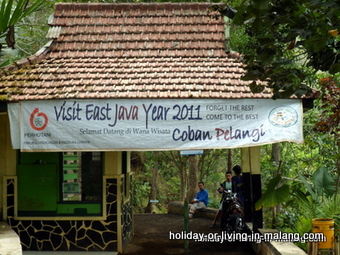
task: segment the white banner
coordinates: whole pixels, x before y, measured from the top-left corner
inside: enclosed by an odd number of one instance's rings
[[[303,139],[302,127],[303,123],[302,105],[301,100],[283,99],[278,100],[266,99],[235,99],[231,100],[211,99],[112,99],[108,100],[63,100],[41,101],[25,101],[9,105],[12,142],[14,148],[24,151],[88,151],[97,150],[101,151],[116,150],[180,150],[230,148],[252,146],[287,141],[302,143]]]

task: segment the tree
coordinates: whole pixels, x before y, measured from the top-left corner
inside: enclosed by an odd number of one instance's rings
[[[188,190],[186,198],[187,201],[191,201],[195,196],[197,192],[198,174],[198,163],[197,156],[195,155],[189,155],[188,158],[189,171],[188,180]]]
[[[155,201],[157,197],[158,184],[159,166],[159,159],[160,159],[158,150],[152,153],[149,153],[153,156],[149,158],[149,161],[153,162],[153,164],[151,172],[151,189],[150,191],[148,204],[146,208],[145,212],[152,213],[155,211]]]
[[[327,0],[316,0],[312,1],[304,0],[252,0],[243,2],[234,8],[227,5],[223,7],[216,6],[212,9],[218,9],[222,14],[232,19],[232,24],[243,27],[248,37],[243,53],[246,66],[246,74],[242,79],[252,81],[250,87],[253,92],[260,92],[267,88],[271,89],[275,98],[287,98],[294,94],[299,97],[310,91],[308,86],[316,81],[310,76],[317,71],[324,71],[334,74],[340,71],[340,50],[338,30],[340,10],[339,2]]]
[[[243,54],[243,61],[246,66],[246,73],[242,79],[251,81],[250,88],[254,93],[269,89],[273,92],[273,98],[288,98],[295,94],[298,98],[311,91],[310,87],[321,85],[322,100],[321,105],[321,114],[314,130],[323,133],[332,134],[335,142],[332,149],[339,152],[340,145],[340,135],[339,131],[340,121],[339,113],[340,91],[339,83],[340,61],[339,27],[340,8],[339,1],[321,0],[310,1],[306,0],[246,0],[232,7],[228,5],[211,7],[215,10],[219,10],[222,15],[226,16],[232,20],[233,30],[231,42],[236,41],[231,48]],[[280,197],[276,197],[272,194],[264,194],[258,205],[273,206],[280,202]],[[335,162],[337,169],[337,176],[335,197],[339,190],[340,162],[339,153]],[[322,72],[328,76],[318,84],[317,76]],[[268,182],[272,189],[276,183],[275,178]],[[315,162],[312,168],[317,169],[318,162]],[[333,168],[326,168],[331,172]],[[302,172],[307,170],[301,167]],[[272,203],[270,199],[277,202]]]
[[[227,165],[232,165],[231,162],[240,162],[240,150],[233,150],[233,154],[230,150],[204,150],[203,155],[186,155],[182,156],[179,151],[147,152],[132,152],[131,157],[131,168],[134,173],[134,180],[133,185],[134,189],[133,204],[136,212],[155,211],[164,211],[168,201],[183,201],[187,198],[191,200],[198,190],[197,185],[199,181],[205,182],[205,187],[209,190],[211,199],[209,203],[211,207],[218,206],[220,198],[216,189],[223,180]],[[158,204],[150,203],[150,200],[159,200]],[[213,198],[217,194],[217,199]]]
[[[15,49],[15,25],[22,19],[38,9],[43,4],[45,0],[36,0],[29,6],[29,0],[19,0],[15,2],[14,0],[2,0],[0,3],[0,54],[4,44],[3,40],[5,40],[5,44],[9,47]]]
[[[333,135],[336,143],[334,147],[337,147],[338,152],[340,149],[340,86],[339,81],[332,77],[327,77],[320,80],[321,88],[322,95],[321,106],[322,111],[319,117],[319,121],[315,125],[314,130],[318,132],[325,133],[329,133]],[[336,185],[335,196],[338,194],[340,186],[340,156],[339,154],[336,160],[336,165],[338,176],[336,181]]]

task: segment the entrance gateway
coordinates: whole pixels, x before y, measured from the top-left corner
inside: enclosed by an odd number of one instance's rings
[[[302,111],[316,96],[306,94],[303,99],[273,99],[270,90],[254,95],[249,88],[249,83],[240,79],[245,72],[238,54],[229,54],[225,47],[227,23],[219,13],[209,11],[210,3],[79,4],[62,3],[56,5],[50,29],[47,36],[51,41],[36,54],[0,70],[0,85],[1,101],[0,128],[1,182],[0,207],[3,219],[18,233],[24,250],[65,251],[121,251],[132,238],[132,223],[130,152],[140,150],[195,150],[229,148],[242,148],[242,164],[244,181],[246,185],[245,210],[256,228],[262,225],[262,213],[254,210],[254,205],[261,193],[259,154],[259,145],[288,141],[302,143]]]

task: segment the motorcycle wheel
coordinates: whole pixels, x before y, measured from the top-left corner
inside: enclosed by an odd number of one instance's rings
[[[226,231],[228,233],[232,233],[233,230],[227,219],[222,219],[221,222],[221,229],[222,231]]]
[[[244,226],[243,219],[241,217],[237,217],[234,222],[234,231],[237,233],[242,233],[244,228]]]

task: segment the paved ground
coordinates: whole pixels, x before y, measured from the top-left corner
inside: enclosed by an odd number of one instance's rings
[[[184,217],[180,215],[164,214],[138,214],[134,216],[134,238],[124,251],[123,255],[142,255],[181,254],[185,254],[184,240],[172,240],[169,238],[176,236],[176,237],[181,236],[184,229]],[[250,244],[245,242],[233,243],[224,242],[222,243],[205,241],[201,242],[191,240],[189,243],[188,253],[198,255],[219,255],[223,254],[242,255],[248,254],[249,255],[255,254],[251,248]],[[204,218],[195,218],[190,220],[189,233],[197,235],[199,234],[204,235],[205,238],[214,235],[220,236],[221,232],[218,228],[210,228],[211,220]]]

